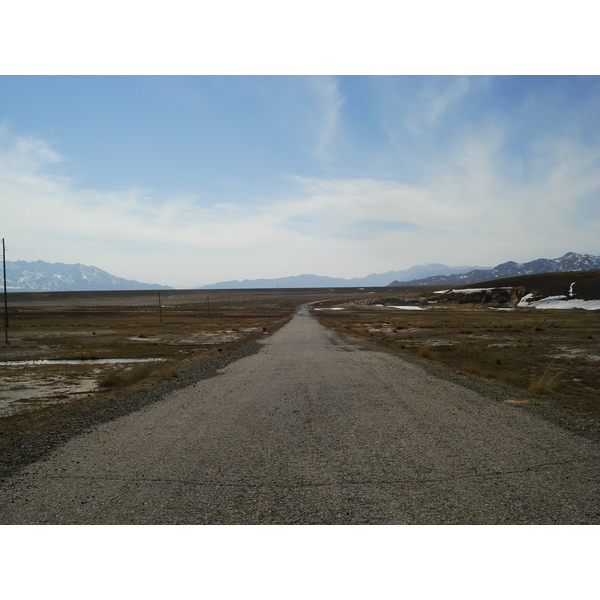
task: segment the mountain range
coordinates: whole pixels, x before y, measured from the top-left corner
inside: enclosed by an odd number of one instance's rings
[[[16,292],[69,291],[137,290],[152,289],[174,289],[167,286],[143,283],[114,276],[96,267],[79,264],[49,263],[42,261],[6,261],[7,291]]]
[[[456,286],[465,285],[509,277],[542,273],[551,273],[600,269],[600,256],[570,253],[556,259],[538,259],[527,263],[505,262],[494,267],[452,266],[435,263],[414,266],[402,271],[390,271],[381,274],[373,273],[364,277],[347,279],[307,274],[282,278],[226,281],[204,286],[202,289],[308,288],[373,287],[417,285]],[[114,276],[96,267],[79,264],[49,263],[42,261],[6,261],[7,290],[13,292],[79,291],[174,289],[168,286],[143,283]]]
[[[343,287],[380,287],[387,286],[392,280],[404,281],[436,275],[450,275],[462,273],[475,269],[485,269],[485,267],[467,266],[449,266],[437,263],[431,263],[424,265],[418,265],[402,271],[391,271],[381,274],[373,273],[367,276],[348,279],[314,275],[310,274],[270,279],[237,280],[225,281],[203,286],[203,289],[231,289],[282,288],[320,288]]]
[[[570,252],[556,259],[546,259],[542,258],[525,263],[519,263],[511,261],[500,264],[490,269],[475,269],[471,271],[459,274],[430,276],[425,278],[407,281],[401,280],[395,280],[388,286],[425,285],[454,286],[465,285],[510,277],[536,274],[591,270],[600,268],[600,257],[587,254],[579,254]]]

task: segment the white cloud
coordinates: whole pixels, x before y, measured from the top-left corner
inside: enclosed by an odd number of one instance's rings
[[[49,147],[45,141],[29,136],[17,136],[11,135],[6,125],[0,124],[0,172],[8,174],[13,173],[33,174],[43,166],[63,161],[64,158]]]
[[[529,260],[540,256],[555,257],[569,250],[595,252],[599,232],[598,221],[574,212],[579,198],[600,191],[599,156],[571,143],[544,147],[542,175],[525,182],[515,182],[498,168],[498,154],[505,142],[500,128],[489,127],[485,132],[466,134],[447,163],[435,165],[425,182],[410,185],[389,179],[294,178],[288,197],[206,206],[199,194],[156,196],[144,189],[98,190],[80,188],[71,180],[46,174],[61,157],[41,140],[3,137],[0,146],[0,196],[2,204],[3,238],[43,260],[92,264],[120,276],[139,280],[182,286],[232,279],[285,276],[307,272],[346,277],[409,267],[422,262],[492,265],[505,260]]]
[[[418,134],[429,131],[439,123],[450,108],[455,105],[469,92],[470,86],[468,77],[453,77],[449,78],[429,78],[425,79],[426,84],[410,106],[406,114],[405,125],[408,129]]]
[[[318,159],[324,161],[328,160],[330,147],[334,141],[340,125],[340,111],[343,104],[343,98],[338,89],[335,78],[324,76],[314,77],[302,78],[313,97],[315,103],[317,119],[315,124],[316,138],[315,154]]]

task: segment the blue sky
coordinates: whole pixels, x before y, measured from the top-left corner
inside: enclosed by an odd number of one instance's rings
[[[0,206],[9,259],[92,264],[121,277],[185,287],[232,279],[289,276],[303,273],[347,277],[402,269],[421,263],[494,265],[507,260],[526,261],[541,257],[555,258],[569,251],[600,254],[600,77],[594,76],[0,76]]]

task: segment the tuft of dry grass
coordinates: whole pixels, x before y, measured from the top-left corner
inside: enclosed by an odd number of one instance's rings
[[[481,376],[485,376],[487,375],[483,368],[478,364],[474,362],[469,362],[462,367],[462,371],[463,370],[468,373]]]
[[[121,387],[124,383],[125,380],[121,374],[115,372],[111,372],[102,378],[98,383],[100,387],[105,388],[110,388]]]
[[[477,351],[475,348],[462,344],[461,344],[457,347],[456,351],[456,355],[463,358],[467,357],[471,357],[477,353]]]
[[[76,358],[76,360],[98,360],[99,356],[93,353],[82,351]]]
[[[559,382],[561,377],[561,372],[553,368],[553,365],[548,365],[541,375],[534,378],[528,387],[530,391],[537,394],[546,395],[550,394],[555,389]]]
[[[166,380],[179,377],[179,372],[172,368],[166,368],[168,369],[161,370],[157,376],[161,379]]]
[[[420,346],[417,350],[417,355],[423,358],[426,358],[430,360],[438,360],[438,353],[432,349],[430,345]]]
[[[118,373],[120,372],[114,371],[110,372],[98,381],[98,385],[102,388],[123,388],[146,379],[148,376],[148,368],[142,368],[131,371]]]

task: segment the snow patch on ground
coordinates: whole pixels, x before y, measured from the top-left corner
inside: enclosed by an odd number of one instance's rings
[[[493,287],[491,288],[481,288],[459,289],[451,289],[436,291],[432,293],[437,294],[443,294],[456,293],[469,294],[493,291],[497,289],[502,289],[509,290],[513,287]]]
[[[384,308],[392,308],[404,310],[424,310],[423,308],[415,306],[398,306],[390,305],[376,304],[375,307]]]
[[[600,310],[600,300],[594,300],[568,299],[566,295],[552,296],[534,301],[534,294],[528,294],[521,299],[517,306],[519,307],[543,309],[573,309],[577,308],[587,310]]]
[[[600,356],[595,354],[589,353],[586,349],[563,347],[559,347],[556,349],[560,352],[554,355],[555,358],[581,358],[592,361],[600,361]]]

